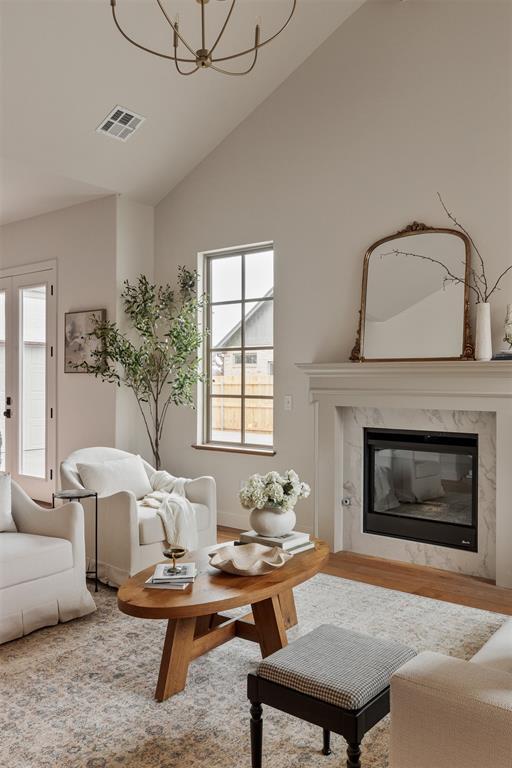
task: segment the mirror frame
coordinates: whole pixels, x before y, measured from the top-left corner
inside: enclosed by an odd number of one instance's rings
[[[349,359],[354,362],[419,362],[432,360],[437,361],[474,360],[474,347],[471,329],[470,308],[470,289],[467,284],[471,278],[471,244],[469,238],[463,233],[455,229],[430,227],[420,222],[415,221],[404,229],[380,239],[371,245],[366,252],[364,259],[363,268],[361,299],[358,328],[356,340]],[[387,242],[412,235],[426,233],[440,233],[449,234],[459,237],[465,245],[466,260],[464,294],[464,304],[463,337],[461,345],[461,355],[457,357],[401,358],[368,358],[364,356],[364,338],[366,314],[366,304],[369,264],[372,253],[380,246]]]

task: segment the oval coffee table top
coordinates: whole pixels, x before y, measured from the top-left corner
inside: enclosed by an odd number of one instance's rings
[[[146,587],[144,582],[153,574],[154,566],[148,568],[132,577],[118,589],[118,607],[123,613],[140,618],[163,619],[197,617],[256,603],[290,589],[314,576],[324,566],[329,554],[329,547],[324,541],[314,540],[315,548],[295,555],[280,568],[269,574],[258,576],[235,576],[221,572],[209,565],[208,553],[228,543],[203,548],[189,552],[180,562],[196,562],[198,574],[192,586],[182,591],[177,591]]]

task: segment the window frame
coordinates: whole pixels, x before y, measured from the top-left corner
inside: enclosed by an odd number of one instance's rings
[[[275,396],[273,391],[272,395],[247,395],[245,391],[246,377],[246,354],[261,351],[271,351],[274,356],[274,320],[272,326],[272,345],[245,345],[245,306],[250,303],[267,301],[271,303],[274,310],[274,284],[271,296],[255,297],[246,298],[246,256],[271,250],[273,254],[273,271],[275,275],[275,251],[273,242],[269,242],[250,246],[245,246],[210,252],[202,253],[203,273],[203,286],[207,299],[207,306],[203,316],[203,324],[205,332],[204,357],[203,369],[205,374],[205,379],[202,389],[202,409],[201,444],[195,447],[215,450],[236,451],[253,453],[274,454],[275,427],[274,406]],[[212,266],[215,261],[236,256],[241,256],[241,286],[240,299],[213,302],[210,300],[212,285]],[[212,393],[212,357],[214,352],[225,353],[237,353],[241,355],[241,382],[239,395],[221,395]],[[240,335],[240,345],[235,347],[214,347],[211,342],[212,315],[214,307],[240,305],[241,314]],[[212,426],[211,419],[213,398],[240,401],[241,412],[240,417],[240,441],[216,440],[212,439]],[[272,402],[272,442],[268,444],[252,442],[246,439],[246,400],[267,400]]]

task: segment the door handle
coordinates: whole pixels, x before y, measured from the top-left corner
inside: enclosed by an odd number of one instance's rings
[[[8,408],[3,412],[3,416],[8,419],[12,418],[11,417],[11,410],[12,409]]]

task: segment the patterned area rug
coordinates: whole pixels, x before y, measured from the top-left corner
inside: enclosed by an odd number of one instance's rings
[[[95,597],[99,611],[86,618],[46,629],[0,647],[1,686],[0,731],[0,766],[12,768],[222,768],[249,768],[249,714],[245,691],[246,674],[259,662],[257,645],[236,639],[191,663],[186,691],[159,705],[153,697],[166,623],[137,620],[117,611],[115,592],[105,586]],[[320,574],[295,591],[300,625],[289,633],[292,638],[322,623],[333,623],[380,637],[401,640],[419,650],[436,650],[468,659],[505,620],[503,616]],[[273,768],[327,768],[344,764],[345,745],[342,738],[333,734],[333,754],[329,759],[320,755],[321,730],[265,707],[264,743],[265,763]],[[388,719],[369,732],[363,743],[364,768],[387,768]]]

